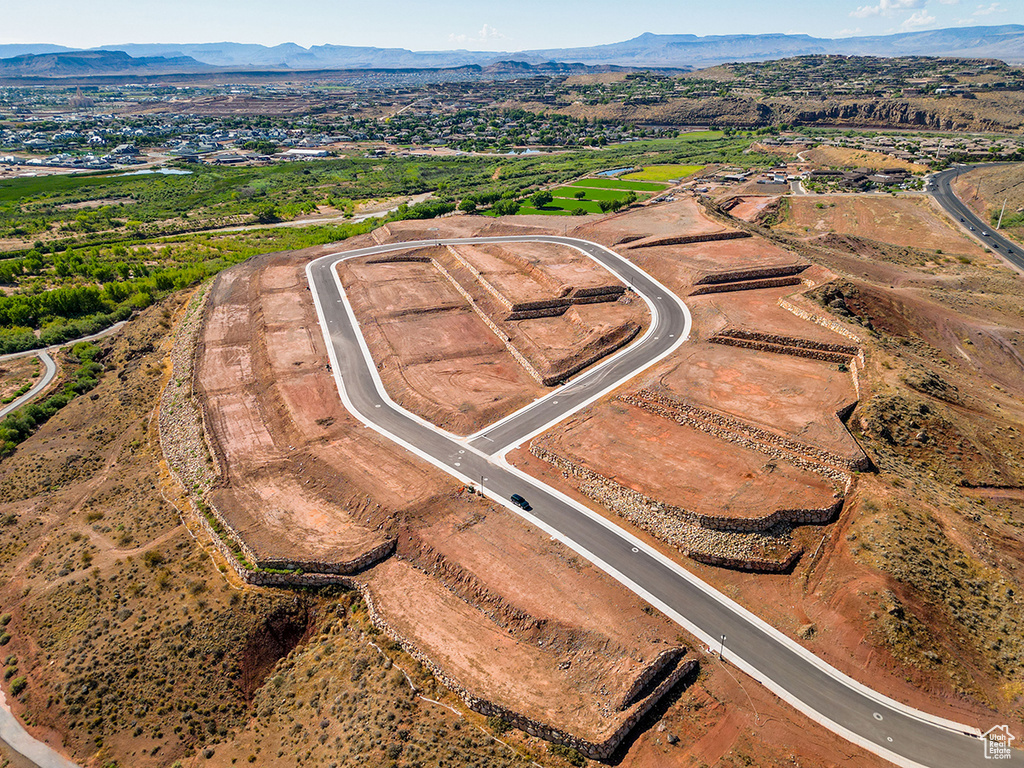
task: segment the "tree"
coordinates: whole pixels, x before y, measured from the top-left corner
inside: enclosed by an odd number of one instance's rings
[[[471,213],[475,212],[477,205],[473,199],[469,198],[464,198],[460,203],[458,209],[466,213]]]
[[[551,192],[545,190],[541,190],[536,192],[530,197],[531,203],[534,208],[539,210],[544,208],[547,205],[553,202],[554,198]]]
[[[492,210],[499,216],[512,215],[516,214],[518,211],[520,206],[517,201],[510,199],[502,199],[495,203]]]

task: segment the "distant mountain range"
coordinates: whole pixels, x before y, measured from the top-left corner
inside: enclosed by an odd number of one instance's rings
[[[0,77],[80,77],[94,75],[125,74],[162,74],[210,71],[210,65],[182,55],[168,57],[162,56],[134,57],[122,51],[98,50],[94,51],[71,51],[34,54],[28,53],[0,60]]]
[[[304,48],[291,42],[274,46],[232,43],[112,45],[85,51],[48,44],[0,44],[0,75],[62,76],[100,74],[188,72],[214,68],[273,70],[380,69],[419,69],[493,65],[499,62],[516,61],[534,65],[556,62],[601,66],[680,68],[700,68],[728,62],[759,61],[811,54],[865,55],[885,57],[911,55],[1001,59],[1010,63],[1024,63],[1024,25],[1007,25],[992,27],[964,27],[880,36],[830,39],[799,35],[775,34],[710,36],[645,34],[624,42],[580,48],[534,50],[517,52],[439,51],[411,51],[406,49],[327,45]],[[126,54],[128,58],[109,58],[112,53]]]

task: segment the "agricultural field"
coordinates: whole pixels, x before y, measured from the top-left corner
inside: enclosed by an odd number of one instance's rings
[[[666,185],[660,183],[633,181],[625,181],[617,179],[604,179],[586,178],[573,183],[574,186],[589,188],[623,190],[639,192],[658,192],[664,189]]]
[[[686,178],[703,170],[705,166],[701,165],[673,164],[647,166],[640,171],[626,174],[620,178],[629,180],[659,182],[669,182]]]
[[[664,185],[630,181],[625,181],[585,178],[551,190],[552,200],[539,207],[529,197],[520,207],[518,213],[526,215],[579,215],[591,213],[605,213],[650,197],[650,193],[662,190]]]

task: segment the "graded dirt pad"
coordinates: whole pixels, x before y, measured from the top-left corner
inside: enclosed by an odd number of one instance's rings
[[[352,420],[341,405],[333,380],[323,364],[326,356],[303,275],[304,259],[281,256],[254,260],[220,275],[212,290],[204,333],[197,355],[197,390],[203,398],[206,423],[217,453],[227,470],[224,487],[215,490],[210,499],[260,557],[271,556],[345,562],[384,542],[384,536],[365,527],[350,514],[350,510],[367,511],[382,503],[367,497],[365,472],[354,471],[355,460],[336,463],[331,459]],[[385,488],[396,484],[383,470],[395,461],[370,461],[371,486]],[[371,437],[359,451],[360,458],[372,457],[374,441]],[[269,266],[274,270],[266,279],[260,269]]]
[[[569,727],[572,732],[594,741],[606,738],[626,714],[617,710],[639,673],[662,652],[678,644],[678,629],[668,619],[645,609],[641,600],[524,520],[480,497],[467,494],[460,506],[412,521],[407,536],[402,537],[398,554],[410,564],[391,561],[372,570],[369,585],[376,601],[416,645],[460,680],[476,695],[513,704],[513,709],[540,721]],[[416,602],[408,599],[410,592],[418,595]]]
[[[431,577],[404,562],[393,559],[375,568],[369,583],[375,602],[395,630],[409,639],[436,664],[458,680],[463,680],[470,693],[547,724],[554,724],[590,741],[601,741],[612,733],[624,717],[615,708],[643,667],[619,649],[600,650],[601,635],[590,637],[579,631],[573,641],[548,635],[553,647],[545,648],[543,640],[529,642],[519,639]],[[667,640],[672,634],[667,621],[662,633]],[[611,682],[612,688],[601,685],[597,681]],[[666,651],[668,644],[656,648]],[[407,599],[414,593],[416,600]]]
[[[818,324],[799,317],[780,305],[780,300],[793,300],[803,289],[798,286],[782,286],[772,288],[690,296],[686,301],[694,317],[695,335],[704,340],[726,329],[737,329],[807,339],[829,344],[852,344],[850,339]],[[780,367],[780,374],[784,376],[784,366],[789,363],[787,357],[774,355],[770,359],[777,360]],[[825,312],[806,301],[799,301],[801,306],[807,305],[823,316]]]
[[[466,307],[454,311],[407,317],[380,324],[381,328],[395,355],[407,365],[468,357],[496,356],[504,351],[503,345],[478,316]]]
[[[973,258],[981,255],[982,249],[924,197],[911,197],[831,195],[827,196],[797,196],[790,198],[789,215],[779,228],[802,237],[810,237],[830,233],[846,234],[918,249],[940,250],[945,254],[963,254]]]
[[[563,295],[573,289],[622,285],[620,281],[600,265],[576,249],[557,244],[525,242],[495,245],[457,245],[454,249],[500,290],[514,303]]]
[[[740,239],[649,247],[622,251],[633,261],[680,295],[685,296],[699,279],[719,272],[779,266],[787,266],[807,263],[797,255],[761,238],[742,238]]]
[[[571,419],[557,432],[549,432],[534,440],[534,444],[627,487],[661,501],[701,515],[716,515],[741,519],[761,518],[781,509],[824,508],[834,503],[832,485],[820,476],[736,444],[718,439],[704,432],[620,402],[604,402]]]
[[[683,234],[692,235],[719,232],[726,229],[723,225],[707,217],[694,199],[687,197],[668,203],[662,203],[602,218],[592,223],[584,223],[576,228],[579,237],[610,246],[628,239],[637,239],[658,235],[667,236]]]
[[[763,196],[745,196],[739,199],[741,201],[729,210],[730,215],[746,221],[752,221],[760,214],[780,198],[777,196],[765,195]]]
[[[715,410],[836,454],[855,459],[862,455],[862,451],[836,414],[856,401],[850,373],[838,371],[836,365],[810,359],[783,356],[742,348],[696,342],[679,351],[671,367],[658,366],[663,370],[644,377],[647,385],[676,399]]]
[[[468,434],[531,402],[545,389],[519,364],[495,334],[435,266],[428,262],[371,263],[361,259],[339,265],[340,276],[389,395],[402,406],[455,433]],[[430,257],[443,249],[425,248],[409,252],[416,258]],[[412,297],[407,305],[403,297]]]

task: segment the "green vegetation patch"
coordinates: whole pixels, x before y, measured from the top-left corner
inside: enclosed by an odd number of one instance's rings
[[[584,187],[573,184],[557,188],[552,191],[552,195],[557,199],[565,198],[569,199],[604,200],[614,200],[623,198],[627,196],[628,191],[613,189],[603,189]],[[646,194],[637,195],[637,199],[644,199],[650,196]],[[576,195],[581,192],[584,193],[582,198],[577,198]]]
[[[573,182],[573,186],[589,188],[608,189],[642,192],[658,192],[664,190],[666,185],[658,183],[622,180],[602,179],[596,179],[588,178]]]
[[[685,178],[703,170],[706,166],[700,165],[672,164],[648,166],[641,171],[623,175],[621,179],[647,181],[670,181]]]

